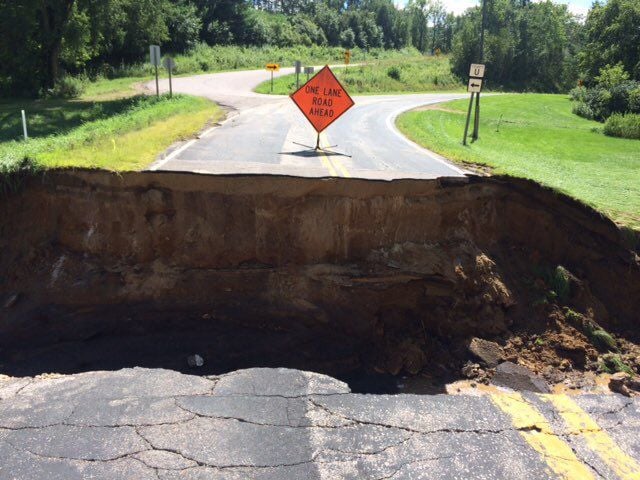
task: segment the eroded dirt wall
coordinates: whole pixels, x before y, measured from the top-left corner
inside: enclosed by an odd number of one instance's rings
[[[17,342],[33,339],[34,329],[56,337],[89,335],[103,324],[129,321],[138,313],[142,322],[168,311],[214,311],[217,318],[233,318],[255,323],[319,325],[374,343],[381,354],[404,341],[402,332],[411,331],[424,336],[493,335],[508,331],[515,321],[533,316],[533,300],[527,283],[532,271],[541,266],[564,266],[575,276],[581,291],[566,302],[585,313],[594,311],[601,323],[622,327],[636,326],[640,294],[640,265],[637,254],[629,249],[617,228],[592,210],[529,182],[501,179],[368,181],[355,179],[313,179],[269,176],[213,176],[171,173],[114,173],[66,170],[31,179],[23,190],[0,203],[1,299],[19,295],[20,301],[2,311],[2,339]]]

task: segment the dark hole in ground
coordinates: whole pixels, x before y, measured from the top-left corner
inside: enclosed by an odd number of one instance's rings
[[[310,328],[300,322],[269,321],[245,323],[229,318],[221,319],[204,312],[155,310],[138,306],[114,308],[109,307],[76,313],[65,313],[55,308],[41,309],[31,314],[34,321],[30,334],[13,339],[0,350],[0,373],[12,376],[33,376],[45,373],[71,374],[89,371],[114,370],[133,367],[162,368],[194,375],[216,375],[251,367],[285,367],[327,374],[346,382],[355,393],[391,394],[406,390],[406,378],[376,372],[370,362],[372,355],[370,341],[345,335],[330,328]],[[444,382],[417,377],[411,380],[411,391],[418,393],[444,393]],[[187,358],[196,353],[205,360],[202,367],[189,367]]]
[[[440,392],[448,381],[459,378],[471,357],[466,345],[473,336],[497,343],[508,360],[525,363],[555,383],[565,380],[564,371],[596,370],[608,344],[616,343],[621,360],[640,370],[638,347],[633,341],[640,295],[640,259],[617,227],[589,208],[528,182],[493,178],[385,181],[308,179],[264,176],[221,177],[166,173],[63,172],[25,179],[23,189],[0,203],[0,374],[25,375],[54,372],[64,373],[138,366],[167,368],[197,374],[216,374],[249,367],[287,367],[321,372],[347,381],[355,392]],[[201,369],[188,368],[187,356],[199,353],[206,362]]]

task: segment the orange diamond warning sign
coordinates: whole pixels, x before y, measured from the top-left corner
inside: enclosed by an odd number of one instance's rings
[[[328,66],[324,66],[318,73],[299,89],[291,95],[291,98],[310,122],[318,133],[323,131],[349,109],[354,105],[354,102],[340,83]]]

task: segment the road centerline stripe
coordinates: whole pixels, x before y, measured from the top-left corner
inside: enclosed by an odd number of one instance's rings
[[[518,393],[491,394],[492,401],[505,413],[510,417],[514,426],[529,445],[540,454],[552,471],[562,479],[569,480],[586,480],[595,479],[590,469],[580,461],[569,444],[556,435],[549,423],[539,411],[531,405]]]
[[[611,469],[618,477],[624,480],[640,480],[640,464],[622,450],[610,436],[572,399],[565,395],[543,395],[542,399],[550,402],[558,412],[567,426],[569,435],[579,435],[584,439],[588,447],[598,455]]]
[[[332,159],[328,156],[324,150],[320,150],[321,154],[327,159],[329,163],[339,170],[343,177],[351,178],[350,174],[346,167],[345,167],[337,156]],[[326,133],[322,132],[320,135],[321,142],[326,145],[330,145],[329,139]]]
[[[324,167],[328,169],[331,176],[337,177],[338,175],[335,169],[328,156],[321,150],[319,150],[320,154],[320,158],[322,163]]]

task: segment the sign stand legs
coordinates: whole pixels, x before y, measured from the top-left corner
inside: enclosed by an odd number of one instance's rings
[[[473,107],[474,93],[471,93],[470,101],[466,121],[463,140],[463,145],[467,146],[467,139],[470,121],[472,109]]]
[[[320,133],[317,133],[317,140],[315,150],[319,150],[321,149],[320,146]]]
[[[271,72],[271,93],[273,93],[273,86],[274,88],[273,79],[274,79],[273,74],[273,69]]]
[[[170,67],[169,72],[169,84],[170,94],[170,98],[172,98],[172,72]]]

